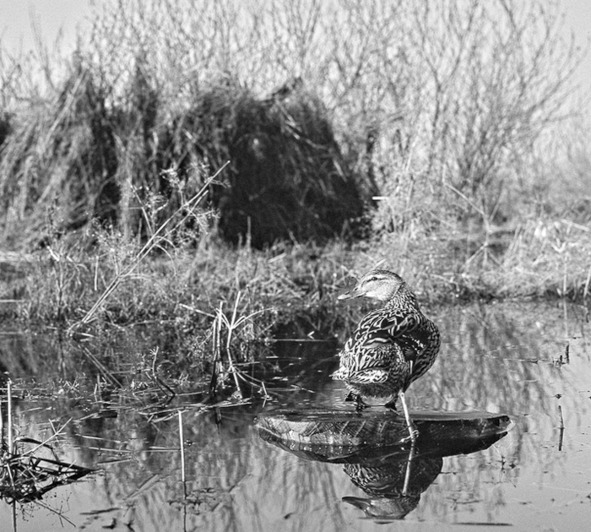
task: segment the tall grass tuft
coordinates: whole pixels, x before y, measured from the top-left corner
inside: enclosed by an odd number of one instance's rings
[[[2,147],[0,162],[0,195],[6,228],[29,240],[35,235],[38,242],[49,207],[60,213],[62,219],[58,225],[64,230],[79,228],[94,219],[111,223],[116,217],[115,205],[118,199],[119,190],[114,180],[117,163],[115,134],[109,120],[109,111],[107,107],[108,88],[98,74],[79,57],[75,57],[69,75],[48,104],[39,104],[15,120],[15,126]],[[17,230],[24,225],[29,233]]]
[[[327,112],[318,97],[297,82],[276,91],[267,98],[258,98],[231,78],[206,86],[195,88],[182,111],[166,108],[141,56],[137,58],[135,71],[129,82],[124,100],[114,101],[113,89],[99,67],[76,55],[69,76],[53,100],[36,111],[9,135],[0,160],[0,179],[6,228],[41,219],[49,205],[61,213],[60,231],[69,231],[95,221],[130,234],[147,235],[206,182],[205,172],[194,172],[199,166],[216,172],[230,160],[230,165],[210,188],[210,205],[219,211],[218,234],[231,243],[245,242],[259,248],[281,239],[320,240],[352,233],[360,225],[375,188],[352,170],[335,139]],[[160,201],[157,218],[148,222],[142,214],[144,205]],[[39,238],[40,226],[36,223],[28,229]]]
[[[173,122],[175,138],[190,137],[185,150],[206,161],[209,167],[217,168],[225,161],[230,161],[230,166],[213,189],[213,204],[219,212],[219,228],[222,236],[231,243],[246,242],[258,248],[278,240],[319,240],[341,235],[362,217],[372,191],[370,187],[362,188],[361,177],[353,174],[337,143],[325,108],[321,101],[297,79],[283,86],[266,98],[255,98],[251,91],[230,78],[194,94],[191,109]],[[177,160],[182,165],[185,159]]]
[[[11,131],[11,119],[9,114],[5,112],[0,112],[0,147],[2,146]]]

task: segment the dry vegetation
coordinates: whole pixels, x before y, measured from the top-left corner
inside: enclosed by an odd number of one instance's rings
[[[143,440],[147,449],[177,449],[171,423],[179,408],[195,414],[185,422],[197,439],[199,476],[214,467],[216,479],[240,475],[256,454],[241,462],[235,451],[225,466],[202,452],[212,447],[211,427],[220,432],[220,409],[232,406],[241,420],[224,441],[232,443],[259,398],[302,405],[299,393],[313,388],[334,369],[335,336],[344,336],[358,318],[359,309],[336,304],[335,294],[352,277],[381,262],[402,273],[428,305],[472,298],[555,296],[588,300],[591,289],[591,162],[584,116],[575,116],[573,75],[584,53],[562,35],[559,3],[510,0],[462,2],[311,0],[196,2],[188,0],[123,0],[96,4],[89,30],[80,35],[73,55],[38,48],[36,56],[13,57],[0,45],[0,320],[51,326],[40,334],[6,336],[1,365],[25,400],[47,396],[50,406],[33,410],[56,435],[67,434],[94,464],[98,460],[85,437],[108,436],[106,446],[119,457],[143,453],[130,442]],[[515,315],[486,304],[478,321],[466,321],[463,313],[439,313],[449,346],[460,358],[441,361],[440,370],[426,377],[437,409],[460,405],[490,406],[490,397],[528,413],[537,404],[550,412],[549,372],[557,364],[536,351],[563,349],[553,328],[540,335],[537,322],[508,347],[488,338],[501,329],[511,336]],[[30,501],[89,472],[56,459],[50,439],[12,439],[12,426],[2,445],[0,499]],[[302,356],[283,356],[273,337],[308,337],[331,337],[331,341],[306,344]],[[121,463],[113,490],[128,495],[124,482],[150,470]],[[59,419],[78,419],[56,431],[44,419],[51,408]],[[265,450],[263,482],[269,485],[265,467],[281,467]],[[291,483],[313,494],[314,477]],[[438,492],[428,503],[441,512],[443,498]],[[497,357],[506,359],[511,374],[498,371]],[[447,475],[439,485],[454,485],[461,476]],[[214,502],[225,491],[203,491]],[[200,425],[205,412],[212,412],[212,422]],[[543,380],[531,372],[541,366]],[[528,453],[541,460],[538,448]]]
[[[590,170],[588,148],[576,139],[576,123],[569,117],[573,74],[583,55],[561,32],[560,5],[543,2],[418,2],[286,1],[279,7],[263,1],[208,3],[169,1],[101,3],[71,58],[40,50],[38,63],[0,52],[0,234],[5,252],[0,252],[0,312],[5,315],[85,325],[99,318],[124,323],[149,319],[192,320],[210,332],[237,316],[257,317],[239,322],[250,338],[268,335],[278,322],[303,319],[332,331],[341,323],[333,316],[332,295],[351,273],[358,273],[383,260],[403,274],[424,297],[434,301],[465,297],[553,295],[587,298],[591,282],[589,199],[580,193]],[[240,337],[228,324],[228,336]]]

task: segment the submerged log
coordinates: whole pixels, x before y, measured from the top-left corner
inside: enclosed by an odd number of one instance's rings
[[[345,410],[285,410],[261,414],[257,419],[257,427],[262,438],[289,446],[290,450],[311,451],[321,451],[321,447],[343,447],[348,449],[389,447],[408,443],[408,430],[404,417],[386,408],[368,408],[361,412]],[[487,446],[510,430],[512,423],[508,415],[475,412],[465,413],[414,412],[410,415],[419,433],[417,444],[422,450],[440,448],[444,455],[471,451],[481,443]]]

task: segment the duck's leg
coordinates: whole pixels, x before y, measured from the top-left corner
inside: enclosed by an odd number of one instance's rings
[[[403,497],[404,496],[408,495],[408,490],[411,476],[412,462],[414,458],[415,454],[415,443],[413,440],[411,443],[411,449],[410,449],[407,461],[405,474],[405,478],[402,493]]]
[[[413,443],[414,444],[418,436],[418,431],[415,426],[410,417],[407,405],[406,406],[405,395],[403,391],[400,391],[399,394],[404,414],[409,432],[410,438]]]

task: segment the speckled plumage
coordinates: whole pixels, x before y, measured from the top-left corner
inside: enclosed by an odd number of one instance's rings
[[[424,374],[434,363],[440,347],[440,336],[436,325],[423,314],[414,294],[397,274],[386,270],[372,270],[361,279],[353,290],[338,299],[364,296],[384,301],[383,307],[372,311],[363,318],[341,352],[339,369],[332,375],[333,379],[344,381],[351,392],[360,398],[371,397],[382,399],[395,398],[405,391],[411,383]]]

